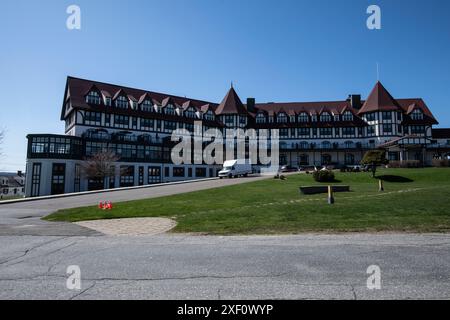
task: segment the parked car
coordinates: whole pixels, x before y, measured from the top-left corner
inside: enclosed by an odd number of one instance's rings
[[[283,172],[295,172],[299,171],[299,168],[295,166],[286,165],[282,165],[284,166],[281,166],[280,171]]]

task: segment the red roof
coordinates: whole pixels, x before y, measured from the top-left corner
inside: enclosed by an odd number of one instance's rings
[[[381,83],[378,81],[361,108],[358,113],[360,114],[369,112],[380,111],[395,111],[400,110],[400,106],[392,96]]]
[[[245,108],[236,92],[235,91],[233,87],[230,88],[230,89],[223,100],[219,105],[216,110],[216,114],[218,115],[227,114],[241,114],[248,115],[247,109]]]

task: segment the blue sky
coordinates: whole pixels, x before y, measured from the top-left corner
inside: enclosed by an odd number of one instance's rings
[[[24,169],[26,154],[26,133],[63,133],[63,124],[59,118],[66,76],[70,75],[195,98],[221,102],[232,80],[241,99],[252,96],[258,101],[317,101],[343,99],[350,93],[361,93],[365,98],[376,82],[376,62],[380,63],[380,79],[395,97],[423,97],[443,127],[450,127],[449,101],[450,97],[450,1],[400,0],[379,1],[354,0],[328,1],[196,0],[120,1],[116,0],[26,1],[2,1],[0,21],[0,94],[0,128],[6,128],[6,139],[2,147],[4,155],[0,159],[0,170]],[[366,26],[366,8],[372,4],[380,5],[382,12],[382,30],[368,30]],[[81,8],[82,30],[67,30],[66,25],[66,7],[75,3]]]

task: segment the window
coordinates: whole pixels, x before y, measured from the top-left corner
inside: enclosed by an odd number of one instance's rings
[[[349,153],[345,154],[345,164],[348,165],[354,165],[355,163],[355,156],[352,154]]]
[[[197,168],[196,167],[195,172],[196,177],[206,177],[206,168]]]
[[[420,109],[415,109],[412,113],[411,115],[411,119],[416,120],[423,120],[423,114],[421,110]]]
[[[182,167],[174,167],[173,170],[173,177],[184,177],[185,173],[185,169]]]
[[[369,126],[367,128],[367,135],[371,136],[375,135],[375,126],[373,125]]]
[[[128,107],[128,99],[124,96],[120,96],[116,99],[115,104],[115,106],[119,108],[127,109]]]
[[[266,122],[266,118],[263,113],[259,113],[256,118],[256,123],[264,123]]]
[[[101,124],[101,122],[102,114],[98,112],[94,112],[86,111],[84,115],[84,124],[87,125],[95,125],[100,126]]]
[[[81,173],[81,169],[80,164],[75,164],[74,181],[74,192],[80,192],[80,187]]]
[[[152,119],[141,119],[141,130],[148,130],[153,131],[154,129],[154,120]]]
[[[366,121],[375,121],[376,119],[376,113],[367,113],[366,116]]]
[[[277,116],[277,122],[280,123],[286,123],[287,121],[287,117],[285,113],[279,113]]]
[[[305,165],[303,166],[309,165],[309,156],[306,154],[301,154],[298,159],[299,165]]]
[[[344,144],[345,148],[348,149],[354,148],[355,145],[353,141],[345,141]]]
[[[233,126],[234,124],[234,116],[232,115],[225,115],[225,124],[228,126]]]
[[[175,115],[175,109],[172,104],[168,104],[164,109],[164,113],[170,115]]]
[[[144,168],[143,166],[139,166],[138,171],[138,185],[140,186],[144,185]]]
[[[304,141],[303,141],[299,143],[299,149],[304,150],[306,150],[310,148],[310,146],[308,142]]]
[[[331,147],[332,147],[330,142],[328,141],[323,141],[321,145],[322,147],[322,149],[331,149]]]
[[[119,115],[114,115],[114,123],[115,127],[122,128],[128,128],[129,126],[129,116]]]
[[[383,133],[386,134],[390,134],[394,131],[393,130],[392,124],[383,124]]]
[[[311,118],[312,122],[317,122],[317,115],[312,115]]]
[[[288,138],[289,136],[289,130],[287,128],[284,128],[280,129],[280,137],[283,138]]]
[[[332,136],[332,128],[320,128],[320,136],[324,137],[325,136]]]
[[[347,111],[343,114],[342,120],[343,118],[343,121],[353,121],[353,114],[351,112]]]
[[[300,115],[299,113],[298,120],[299,122],[304,123],[308,122],[309,121],[309,117],[308,117],[307,113],[303,112]]]
[[[345,136],[353,136],[351,137],[355,136],[355,128],[353,127],[345,127],[343,128],[342,129],[342,135]]]
[[[204,118],[209,121],[213,121],[215,120],[215,116],[213,112],[210,110],[204,114]]]
[[[320,116],[320,121],[323,122],[331,122],[331,115],[329,113],[325,112],[326,113],[322,113]]]
[[[141,106],[142,111],[151,112],[153,111],[153,106],[151,101],[147,99],[145,100],[144,101]]]
[[[383,111],[382,114],[382,120],[392,120],[392,112],[388,111]]]
[[[185,116],[189,118],[195,118],[196,116],[195,112],[193,108],[188,108],[185,112]]]
[[[297,135],[300,136],[304,136],[302,137],[308,136],[309,138],[310,133],[310,129],[308,128],[298,128],[297,131]]]
[[[330,164],[332,160],[331,155],[327,154],[323,154],[321,158],[322,165],[326,165]]]
[[[111,106],[111,99],[112,98],[108,97],[106,98],[105,99],[105,105],[107,106]]]
[[[134,186],[134,166],[121,166],[120,169],[121,173],[120,180],[120,187],[127,187]]]
[[[86,102],[90,104],[99,104],[101,103],[101,99],[99,93],[95,91],[90,91],[88,95],[86,97]]]
[[[159,167],[148,167],[148,184],[153,184],[162,182],[161,181],[161,168]],[[167,167],[166,169],[168,169]]]
[[[167,132],[171,133],[172,131],[176,130],[177,126],[177,123],[173,121],[165,121],[164,124],[164,131]]]
[[[411,134],[424,134],[425,132],[425,128],[424,126],[414,125],[412,126],[411,127]]]
[[[34,197],[39,196],[40,194],[40,189],[41,169],[41,163],[33,163],[32,172],[32,183],[31,196]]]

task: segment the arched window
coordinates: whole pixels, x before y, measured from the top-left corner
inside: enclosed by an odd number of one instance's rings
[[[411,117],[414,120],[423,120],[423,113],[420,109],[416,109],[412,112]]]
[[[309,118],[307,113],[303,112],[299,114],[298,117],[298,121],[302,123],[305,123],[309,121]]]
[[[90,104],[99,104],[101,103],[101,99],[99,93],[96,91],[90,91],[86,97],[86,102]]]
[[[116,99],[115,103],[116,107],[126,109],[128,108],[128,99],[124,96],[120,96]]]
[[[331,143],[328,141],[323,141],[321,145],[322,147],[322,149],[331,149]]]
[[[355,156],[352,154],[349,153],[345,154],[345,164],[348,165],[354,165],[355,163]]]
[[[331,122],[331,118],[332,119],[330,114],[327,112],[325,112],[321,114],[320,117],[320,121],[323,122]]]
[[[345,148],[349,149],[354,148],[354,144],[355,145],[353,141],[345,141],[344,144]]]
[[[346,111],[343,115],[342,117],[343,121],[353,121],[353,115],[350,111]]]
[[[332,161],[331,155],[327,154],[322,154],[321,159],[321,164],[323,165],[327,165],[331,163]]]
[[[146,101],[145,99],[141,106],[142,111],[152,112],[154,109],[153,110],[153,105],[151,101],[147,99]]]
[[[287,118],[286,114],[282,112],[282,113],[277,114],[277,122],[280,123],[285,123],[287,122]]]
[[[305,141],[303,141],[299,143],[299,148],[303,150],[309,149],[309,143]]]

